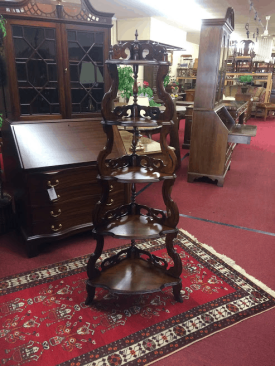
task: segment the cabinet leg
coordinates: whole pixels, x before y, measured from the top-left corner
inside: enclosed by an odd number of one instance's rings
[[[92,302],[94,298],[95,294],[95,287],[90,286],[87,282],[86,287],[87,293],[87,297],[85,303],[85,305],[90,305]]]
[[[219,187],[223,187],[224,182],[224,178],[219,178],[221,179],[217,179],[217,186]]]
[[[37,244],[33,243],[26,243],[26,249],[28,258],[30,258],[38,256],[39,252],[39,248]]]
[[[173,286],[173,291],[174,297],[177,302],[183,303],[183,300],[181,295],[180,292],[182,288],[182,283],[180,283],[178,284]]]

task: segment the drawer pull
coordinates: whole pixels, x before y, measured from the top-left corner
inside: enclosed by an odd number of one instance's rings
[[[109,192],[113,191],[113,187],[114,189],[113,185],[110,185],[110,187]]]
[[[111,206],[113,204],[114,200],[112,199],[111,198],[110,203],[109,203],[105,205]]]
[[[60,199],[60,195],[57,195],[57,198],[53,200],[52,201],[52,202],[56,202]]]
[[[51,181],[48,181],[47,183],[49,187],[55,187],[59,184],[59,180],[56,180],[54,185],[53,183],[52,185]]]
[[[62,229],[62,224],[59,224],[58,228],[55,229],[54,225],[51,226],[52,231],[56,232]]]
[[[61,209],[58,209],[57,213],[58,212],[57,214],[54,214],[54,211],[51,211],[50,213],[52,217],[56,217],[60,216],[61,212]]]

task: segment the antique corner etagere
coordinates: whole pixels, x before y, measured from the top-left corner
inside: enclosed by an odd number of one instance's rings
[[[237,143],[249,144],[252,137],[256,135],[256,126],[252,126],[240,124],[236,124],[223,103],[223,91],[225,82],[226,70],[226,61],[228,57],[230,35],[234,29],[234,12],[232,8],[228,8],[224,19],[207,19],[202,21],[202,26],[200,36],[200,45],[193,116],[188,174],[188,182],[193,182],[196,178],[207,177],[216,182],[218,186],[223,186],[225,176],[230,167],[232,153]]]
[[[0,88],[0,109],[11,121],[37,120],[74,118],[84,118],[101,116],[101,102],[105,92],[109,90],[110,82],[104,62],[107,58],[111,41],[112,13],[99,12],[93,8],[89,0],[79,0],[73,3],[47,0],[0,1],[0,12],[6,21],[7,36],[3,40],[7,74],[7,84]]]
[[[94,227],[93,232],[97,241],[95,252],[91,256],[88,262],[87,269],[88,278],[86,287],[88,294],[85,304],[89,304],[94,300],[96,286],[105,288],[114,293],[135,294],[147,293],[159,291],[166,286],[172,286],[174,296],[177,301],[182,302],[180,291],[182,286],[180,276],[182,269],[181,260],[173,245],[173,241],[177,235],[177,225],[179,217],[178,208],[170,196],[175,179],[176,156],[173,150],[167,146],[166,138],[173,123],[174,104],[169,94],[164,91],[163,80],[168,72],[169,64],[165,48],[157,44],[143,44],[138,42],[136,31],[135,41],[116,45],[110,50],[110,57],[106,62],[112,82],[110,91],[105,94],[102,104],[103,128],[107,136],[107,144],[99,154],[98,158],[99,178],[103,187],[103,194],[94,211],[93,216]],[[162,113],[158,107],[145,107],[137,104],[137,81],[139,65],[158,65],[157,82],[157,90],[158,96],[164,103],[166,108]],[[133,66],[134,78],[133,92],[134,100],[133,105],[118,107],[112,110],[112,100],[117,96],[118,86],[118,65],[129,65]],[[138,127],[148,127],[161,126],[160,140],[162,159],[157,159],[144,155],[137,155],[136,151],[139,138]],[[153,183],[163,181],[162,193],[167,212],[136,203],[136,183]],[[112,149],[114,140],[113,131],[113,125],[132,127],[132,153],[116,159],[106,160]],[[108,182],[118,182],[131,184],[131,202],[115,208],[106,212],[104,208],[108,202],[109,190]],[[174,262],[169,268],[167,261],[139,248],[136,240],[152,238],[157,238],[166,235],[166,247],[168,254]],[[104,260],[98,269],[97,261],[101,255],[104,245],[104,235],[132,241],[129,247]]]

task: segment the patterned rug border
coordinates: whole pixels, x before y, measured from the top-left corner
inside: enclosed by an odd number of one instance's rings
[[[210,252],[219,258],[226,263],[231,267],[237,272],[244,276],[255,284],[263,290],[270,294],[271,296],[275,297],[275,291],[270,288],[267,286],[262,282],[256,278],[249,274],[232,259],[223,254],[218,253],[215,249],[207,244],[202,243],[198,241],[198,239],[193,236],[193,235],[182,229],[178,230],[184,234],[184,235],[188,237],[194,242],[197,244],[201,245],[202,247]]]
[[[271,310],[275,308],[275,306],[260,312],[256,314],[250,316],[233,324],[228,326],[225,328],[218,330],[213,333],[203,337],[203,339],[199,339],[195,340],[191,343],[187,344],[184,346],[172,352],[153,361],[145,364],[144,366],[148,366],[153,364],[166,358],[171,356],[171,355],[175,354],[184,349],[207,338],[211,337],[217,334],[227,330],[229,328],[231,328],[247,320],[255,317]],[[89,366],[89,364],[87,364],[83,366]]]
[[[261,290],[265,292],[270,302],[275,302],[275,292],[260,281],[249,275],[240,266],[236,265],[234,261],[226,256],[216,252],[215,249],[206,244],[200,243],[193,235],[181,229],[179,231],[184,237],[190,243],[202,248],[204,252],[210,256],[215,256],[218,261],[222,262],[222,265],[229,270],[237,273],[239,278],[245,281],[246,284],[259,291]],[[173,351],[169,351],[166,355],[158,357],[153,360],[149,360],[143,365],[151,365],[195,343],[225,330],[230,327],[234,326],[241,322],[275,308],[275,304],[273,305],[269,304],[270,308],[268,309],[262,309],[256,314],[254,314],[253,306],[249,310],[252,315],[245,315],[243,319],[239,319],[232,324],[228,325],[222,329],[216,329],[209,334],[202,337],[198,336],[194,339],[189,341],[184,345],[179,347]],[[106,361],[112,354],[116,355],[112,350],[110,354],[103,352],[104,356],[97,360],[91,361],[84,360],[84,357],[89,355],[91,352],[76,358],[69,360],[58,365],[59,366],[69,366],[73,362],[78,363],[83,366],[90,366],[107,365]],[[133,366],[137,365],[137,359],[134,361],[129,359],[126,363],[122,362],[123,365]],[[150,342],[153,336],[149,335],[143,339],[143,343],[148,341]],[[142,329],[142,332],[147,333],[147,330],[152,327]],[[129,338],[133,335],[131,335],[119,340],[122,342],[127,338]],[[221,271],[218,277],[223,278],[224,276]],[[223,320],[216,320],[216,324],[223,322]],[[175,343],[176,341],[170,340],[169,345]],[[189,315],[190,311],[192,314],[192,309],[186,312],[185,314]],[[245,310],[239,312],[241,318]],[[120,353],[123,355],[125,348],[122,348]],[[227,277],[227,281],[230,285],[231,280]],[[174,317],[175,318],[183,315],[183,313]],[[212,272],[216,271],[213,265]],[[165,329],[165,333],[169,331],[169,329]],[[229,301],[229,304],[235,302]],[[243,292],[241,288],[239,292]],[[209,304],[216,302],[215,300]],[[137,340],[137,344],[141,343]],[[108,346],[112,346],[111,342]],[[188,253],[189,248],[186,248]],[[196,318],[196,315],[192,320]],[[158,323],[159,326],[162,323]],[[179,337],[177,341],[180,341]],[[208,311],[208,313],[212,310]]]
[[[214,322],[207,324],[207,319],[204,325],[195,334],[195,331],[189,331],[184,334],[180,334],[182,327],[186,327],[191,320],[195,322],[199,319],[202,313],[214,317],[216,312],[227,304],[234,307],[234,304],[240,305],[233,299],[227,295],[218,299],[223,299],[225,305],[215,304],[216,307],[211,308],[217,300],[210,301],[207,305],[200,305],[196,307],[197,311],[201,306],[207,306],[205,312],[192,315],[192,309],[186,311],[169,319],[173,319],[180,323],[169,326],[163,331],[155,331],[155,327],[165,322],[156,323],[148,328],[141,329],[143,333],[148,331],[148,336],[140,338],[140,332],[130,334],[119,340],[102,346],[61,363],[59,366],[67,366],[78,362],[83,366],[89,366],[98,365],[97,360],[103,365],[106,360],[113,355],[115,356],[114,351],[107,351],[107,347],[111,346],[117,342],[121,344],[120,354],[125,358],[122,363],[124,366],[136,365],[137,358],[133,360],[126,357],[127,353],[129,346],[126,345],[128,339],[135,338],[135,346],[138,347],[143,342],[150,342],[155,337],[159,337],[164,334],[169,339],[167,345],[160,346],[160,350],[168,354],[155,356],[150,354],[153,350],[147,350],[144,355],[138,357],[145,357],[147,362],[141,364],[150,365],[175,353],[199,341],[209,337],[241,322],[275,308],[275,292],[260,281],[256,279],[235,263],[235,261],[222,254],[217,253],[215,249],[206,244],[202,244],[192,235],[184,230],[180,229],[178,239],[185,248],[186,252],[192,255],[195,259],[201,258],[202,263],[209,265],[205,268],[210,268],[213,273],[218,273],[219,277],[224,280],[235,289],[238,294],[239,298],[247,299],[249,292],[249,287],[256,291],[266,299],[263,302],[259,301],[257,305],[246,305],[237,312],[236,316],[232,313],[229,318],[226,314],[214,319],[215,327],[211,329],[210,325]],[[0,279],[0,295],[15,293],[23,289],[33,287],[43,283],[47,283],[72,275],[85,272],[87,259],[90,254],[55,263],[15,275],[8,276]],[[138,245],[147,250],[158,250],[165,246],[162,238],[149,241],[140,241]],[[111,253],[121,250],[125,245],[105,250],[100,259],[103,260]],[[100,359],[94,360],[88,359],[89,355],[93,355],[95,351],[101,353]],[[175,326],[177,327],[176,337],[170,338]],[[231,319],[235,323],[226,323],[226,319]],[[207,334],[197,334],[200,330],[204,330]],[[234,277],[227,277],[227,272],[231,272]],[[224,327],[220,330],[218,326]],[[236,274],[237,280],[234,279]]]

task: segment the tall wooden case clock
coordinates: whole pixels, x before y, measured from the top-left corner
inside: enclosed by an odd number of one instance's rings
[[[207,177],[218,182],[218,186],[223,186],[225,176],[231,164],[231,156],[236,143],[250,143],[250,139],[256,134],[256,126],[235,125],[234,121],[222,103],[226,71],[226,61],[228,57],[230,35],[234,29],[234,12],[232,8],[228,8],[224,19],[211,19],[203,20],[200,36],[200,46],[193,116],[188,174],[188,182],[193,182],[196,178]]]
[[[92,303],[96,287],[103,287],[115,293],[135,294],[148,293],[158,291],[167,286],[172,286],[175,299],[182,302],[180,291],[182,286],[180,277],[182,266],[180,258],[173,246],[173,241],[177,235],[177,225],[179,217],[178,208],[170,196],[175,179],[176,156],[173,150],[168,147],[166,138],[173,123],[174,104],[169,94],[165,92],[163,84],[164,78],[168,72],[169,64],[165,48],[157,44],[143,44],[138,42],[137,37],[133,43],[128,42],[114,46],[110,53],[110,59],[106,61],[112,82],[111,90],[105,94],[102,105],[102,124],[107,137],[107,144],[98,157],[99,179],[103,187],[103,194],[101,200],[96,206],[93,217],[94,227],[93,231],[97,241],[95,252],[90,257],[87,268],[88,277],[87,286],[88,297],[85,304]],[[166,108],[162,113],[158,107],[145,107],[137,104],[137,78],[140,65],[158,65],[157,84],[158,97],[164,102]],[[128,65],[133,67],[134,79],[133,91],[134,101],[133,105],[126,105],[112,110],[112,100],[116,97],[118,89],[118,65]],[[161,126],[160,140],[162,159],[153,158],[143,154],[136,155],[139,138],[138,127],[156,127]],[[159,210],[136,202],[136,183],[154,183],[163,181],[162,194],[166,207],[166,211]],[[113,125],[132,127],[132,153],[116,159],[105,160],[112,151],[114,142]],[[127,183],[131,185],[131,202],[108,211],[105,210],[109,195],[109,182]],[[140,248],[136,241],[151,238],[158,238],[166,234],[166,249],[173,262],[168,269],[168,262]],[[131,245],[113,256],[104,260],[98,269],[97,262],[103,250],[105,236],[110,236],[131,241]]]
[[[37,0],[0,1],[0,12],[6,21],[7,35],[3,40],[7,73],[7,83],[0,88],[0,110],[12,121],[53,119],[92,117],[100,116],[101,104],[104,94],[110,87],[107,69],[104,64],[109,52],[110,40],[110,30],[112,26],[112,14],[98,11],[93,8],[89,0],[68,1]]]

